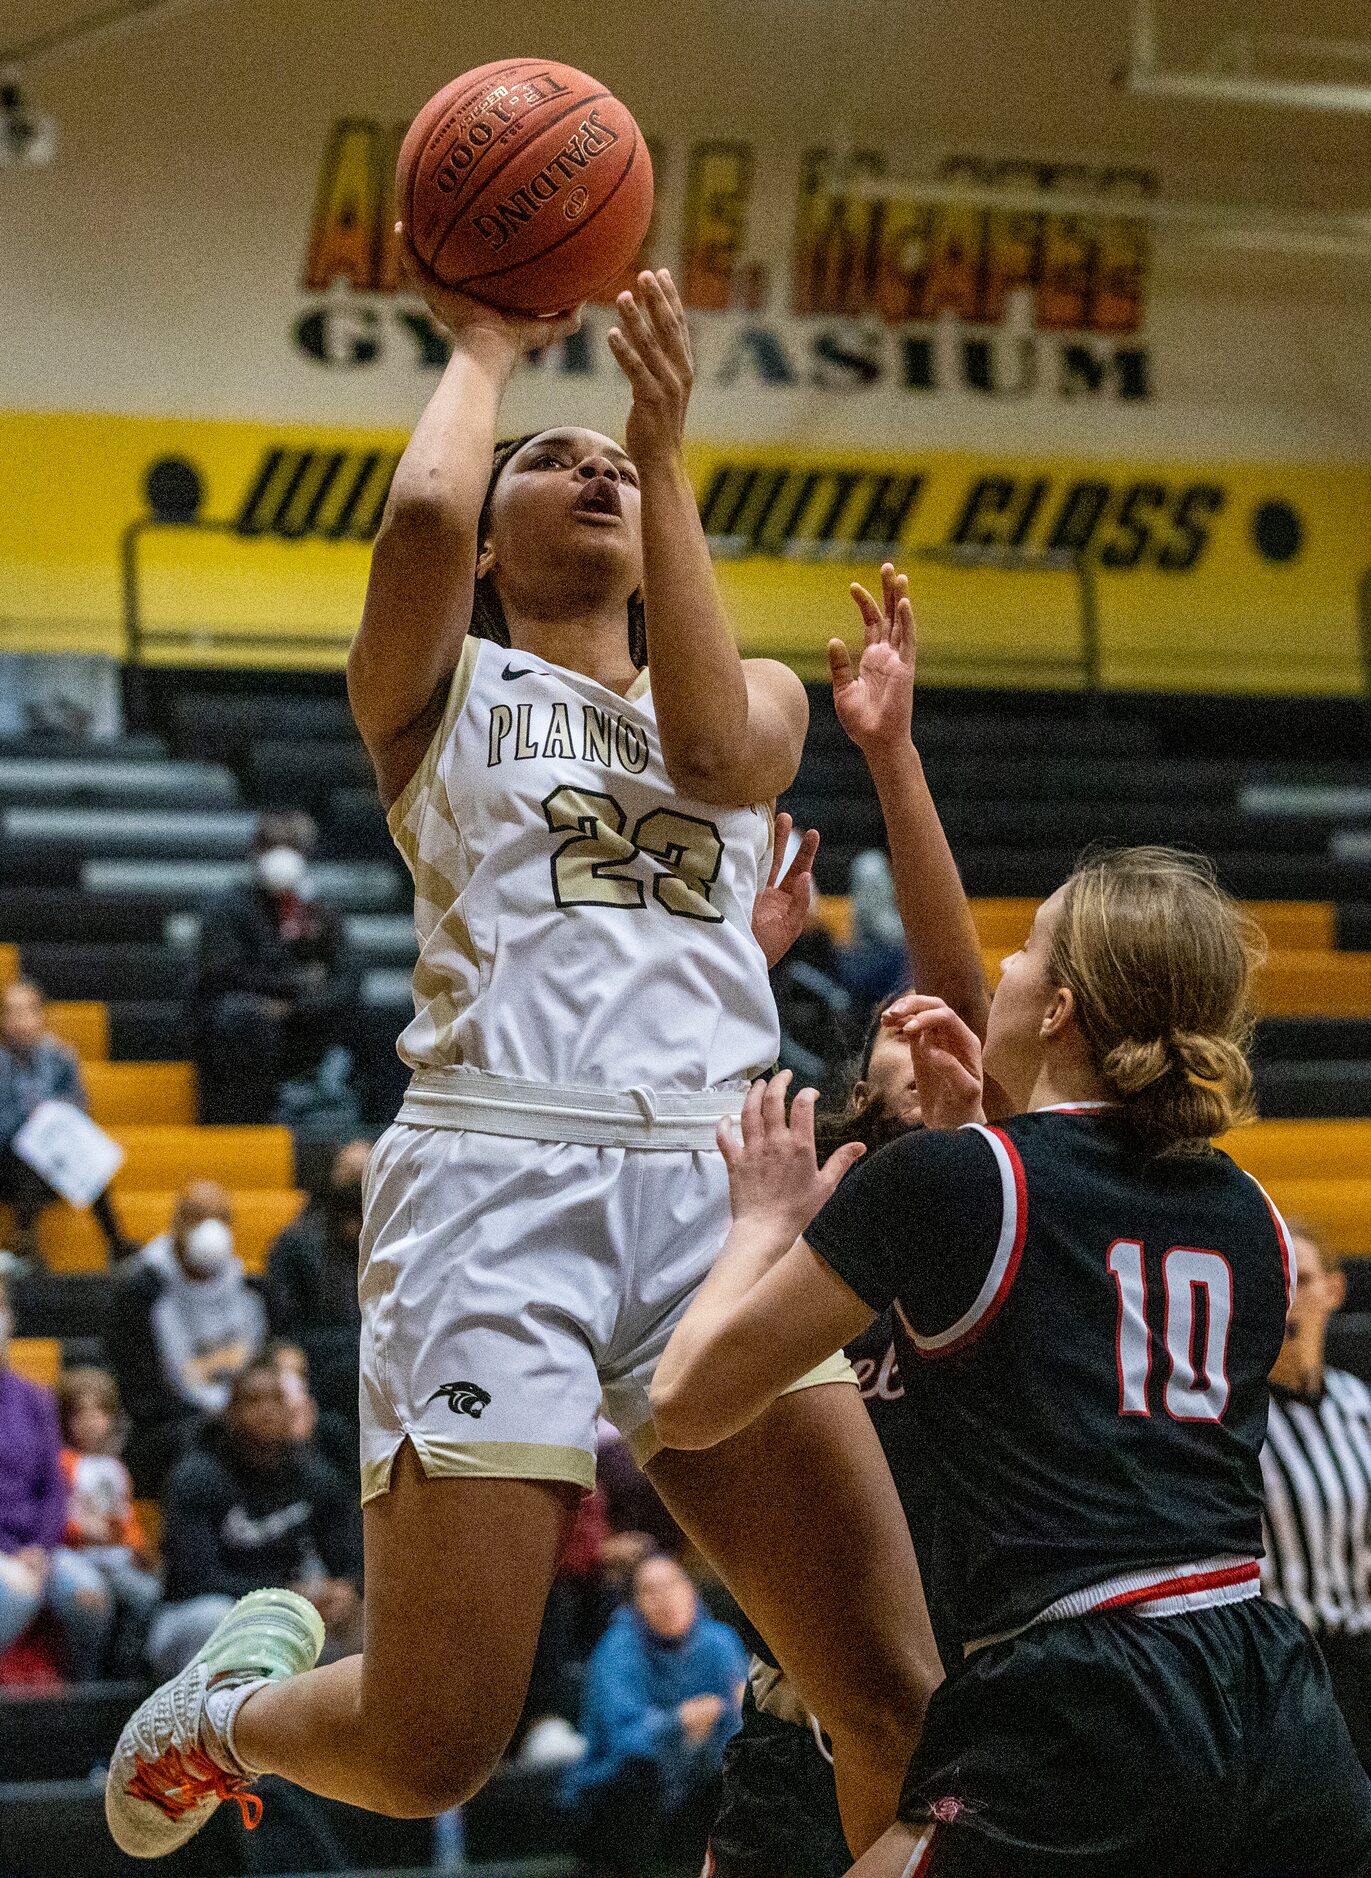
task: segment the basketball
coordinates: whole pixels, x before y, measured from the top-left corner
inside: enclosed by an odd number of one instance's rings
[[[595,294],[630,268],[647,233],[653,202],[652,166],[646,144],[630,111],[594,78],[561,63],[524,58],[486,64],[449,83],[422,108],[403,141],[397,164],[396,201],[408,244],[420,267],[445,285],[511,312],[541,315],[557,313]]]

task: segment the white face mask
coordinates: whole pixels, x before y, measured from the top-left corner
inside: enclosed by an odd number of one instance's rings
[[[208,1218],[201,1221],[186,1235],[183,1245],[185,1260],[197,1276],[204,1278],[215,1275],[223,1270],[233,1256],[234,1247],[233,1236],[227,1225],[217,1218]]]
[[[256,869],[258,881],[269,893],[282,894],[298,890],[306,877],[307,865],[305,857],[297,848],[284,845],[278,845],[264,851],[257,858]]]

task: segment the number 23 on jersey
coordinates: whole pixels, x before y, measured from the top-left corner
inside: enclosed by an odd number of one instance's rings
[[[564,784],[546,796],[542,805],[550,833],[566,836],[551,857],[552,890],[558,907],[584,905],[642,908],[647,904],[647,884],[631,869],[640,856],[649,856],[654,865],[651,895],[671,915],[718,924],[725,916],[712,902],[712,887],[718,880],[724,852],[722,838],[714,823],[673,809],[657,808],[642,814],[629,835],[626,812],[613,795]]]

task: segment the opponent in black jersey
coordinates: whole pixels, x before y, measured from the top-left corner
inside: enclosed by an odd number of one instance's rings
[[[915,984],[945,999],[978,1034],[983,1034],[988,1006],[978,935],[911,736],[915,626],[904,576],[885,566],[881,606],[858,585],[851,589],[863,619],[865,641],[856,682],[839,641],[830,644],[836,715],[867,761],[885,818],[895,890]],[[757,1660],[755,1688],[745,1699],[742,1726],[726,1749],[720,1809],[710,1841],[709,1869],[715,1878],[839,1878],[851,1862],[839,1815],[833,1770],[819,1729],[779,1670],[765,1640],[754,1630],[744,1629]],[[919,1122],[919,1099],[909,1047],[894,1030],[882,1027],[878,1011],[852,1069],[843,1109],[823,1118],[821,1152],[826,1155],[857,1143],[872,1152]],[[901,1464],[909,1444],[888,1440],[901,1389],[893,1342],[893,1316],[888,1312],[846,1347],[911,1527],[911,1498],[919,1490],[918,1466]],[[906,657],[889,656],[890,626],[898,615]]]
[[[781,1675],[774,1654],[759,1632],[745,1625],[744,1634],[754,1655],[753,1684],[744,1699],[742,1725],[725,1748],[719,1808],[710,1836],[707,1871],[712,1878],[840,1878],[852,1865],[840,1818],[831,1756],[819,1728]],[[918,1094],[908,1044],[892,1029],[883,1027],[878,1009],[851,1069],[843,1106],[816,1118],[820,1158],[856,1140],[873,1152],[919,1125]],[[902,1427],[903,1380],[895,1345],[896,1319],[889,1309],[846,1346],[862,1398],[880,1440],[911,1529],[916,1527],[915,1504],[924,1481],[919,1458]],[[979,969],[974,948],[966,948],[966,970]],[[919,957],[920,920],[911,951]],[[936,896],[928,910],[936,916]]]
[[[1039,910],[1028,945],[1008,962],[991,1010],[985,1061],[1023,1113],[997,1131],[979,1115],[980,1051],[968,1029],[926,997],[905,1006],[926,1123],[958,1132],[915,1134],[876,1155],[837,1191],[813,1159],[811,1096],[799,1095],[787,1121],[782,1079],[749,1096],[742,1145],[730,1144],[735,1225],[719,1261],[661,1364],[654,1407],[664,1438],[691,1447],[728,1436],[829,1346],[847,1340],[891,1302],[903,1327],[907,1431],[937,1489],[913,1521],[931,1609],[962,1656],[934,1697],[901,1801],[900,1822],[853,1870],[863,1878],[1320,1878],[1371,1873],[1371,1795],[1313,1643],[1288,1614],[1257,1601],[1266,1380],[1288,1311],[1289,1256],[1284,1231],[1260,1188],[1206,1142],[1245,1113],[1250,1080],[1242,1050],[1249,957],[1239,913],[1202,865],[1159,850],[1130,850],[1088,863]]]

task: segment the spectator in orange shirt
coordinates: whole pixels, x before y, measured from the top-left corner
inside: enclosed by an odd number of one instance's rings
[[[61,1467],[68,1486],[66,1544],[97,1570],[106,1583],[114,1610],[114,1632],[107,1669],[114,1676],[138,1674],[150,1621],[161,1600],[161,1585],[132,1495],[132,1480],[119,1456],[125,1425],[114,1376],[97,1367],[79,1367],[64,1373],[57,1388],[62,1437]]]

